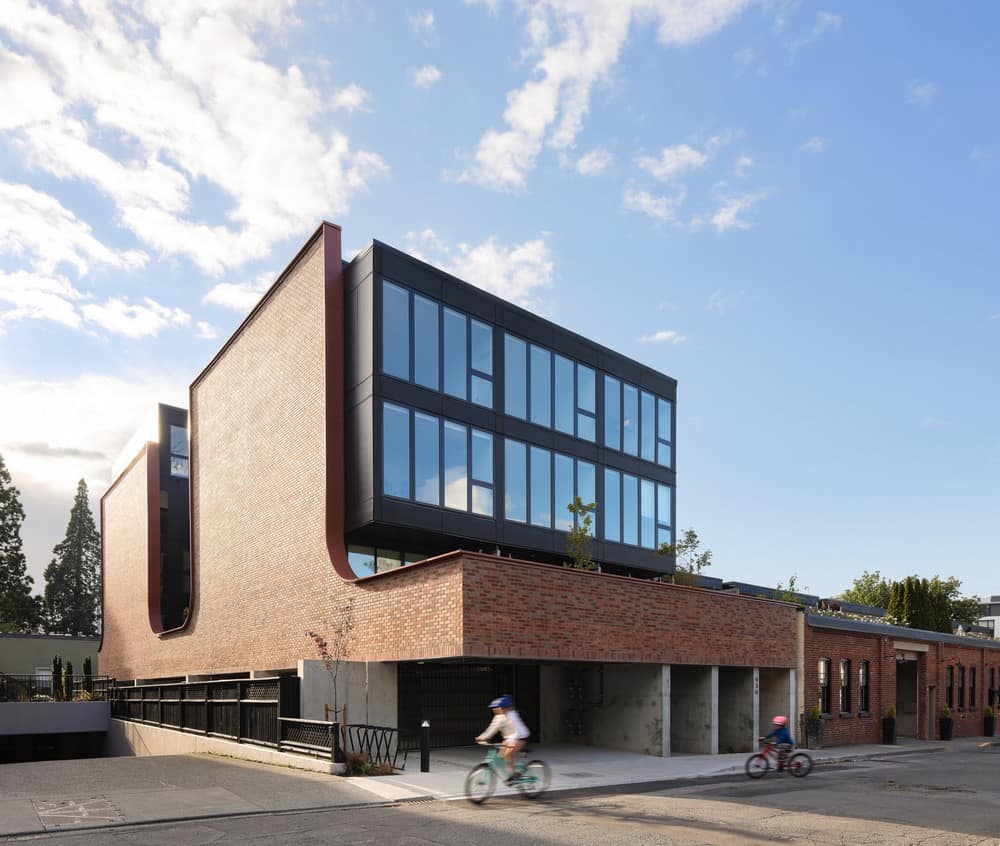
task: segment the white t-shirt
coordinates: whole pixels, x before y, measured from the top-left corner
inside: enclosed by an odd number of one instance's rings
[[[485,740],[500,732],[505,741],[514,740],[527,740],[530,736],[530,732],[516,710],[511,709],[505,713],[495,715],[490,724],[484,732],[475,739],[480,740]]]

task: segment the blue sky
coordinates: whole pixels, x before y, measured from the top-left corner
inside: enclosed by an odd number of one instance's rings
[[[7,0],[0,24],[0,448],[28,511],[23,536],[36,586],[67,521],[77,479],[87,478],[96,511],[117,453],[157,400],[185,404],[188,385],[322,218],[342,224],[346,249],[359,250],[373,237],[411,252],[678,379],[678,525],[695,527],[716,557],[710,575],[770,585],[790,579],[822,596],[838,593],[865,569],[894,577],[958,575],[968,593],[999,593],[1000,441],[1000,243],[996,200],[1000,183],[1000,73],[994,45],[1000,10],[994,3],[821,3],[774,0],[559,0],[428,3],[149,0],[45,4]]]

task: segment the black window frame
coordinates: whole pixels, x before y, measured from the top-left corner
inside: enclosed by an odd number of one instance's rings
[[[840,659],[840,677],[839,704],[841,713],[849,713],[851,710],[851,681],[852,663],[850,659]]]
[[[818,662],[818,671],[819,707],[822,714],[830,714],[831,697],[830,684],[831,658],[821,658]]]
[[[970,666],[969,669],[968,681],[969,685],[968,706],[969,710],[977,710],[976,693],[976,687],[977,675],[975,666]]]
[[[859,713],[865,713],[869,712],[870,708],[869,687],[870,683],[870,662],[866,660],[860,662],[858,673],[858,709]]]
[[[946,704],[948,708],[954,708],[954,667],[950,665],[946,667],[945,680]]]
[[[966,674],[964,665],[959,664],[958,667],[957,703],[959,711],[965,708],[965,696]]]

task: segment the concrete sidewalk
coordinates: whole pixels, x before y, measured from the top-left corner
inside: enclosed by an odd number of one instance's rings
[[[0,765],[0,837],[86,828],[280,812],[381,805],[418,800],[464,797],[464,780],[469,769],[483,758],[482,748],[434,750],[429,773],[419,773],[419,755],[411,755],[404,773],[388,777],[344,778],[206,755],[112,758]],[[589,747],[558,745],[536,747],[532,755],[547,760],[553,773],[550,793],[599,789],[653,789],[676,781],[741,774],[748,754],[692,755],[658,758]],[[895,746],[861,746],[809,751],[817,764],[887,757],[977,745],[966,739],[949,744],[905,741]],[[514,792],[512,788],[500,786],[498,796]]]

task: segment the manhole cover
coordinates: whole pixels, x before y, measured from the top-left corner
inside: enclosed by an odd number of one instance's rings
[[[111,801],[104,797],[88,797],[77,799],[53,800],[33,800],[34,807],[39,818],[46,830],[73,826],[94,825],[105,825],[111,823],[122,823],[125,819]]]
[[[589,772],[580,771],[578,772],[566,772],[560,773],[560,775],[569,778],[597,778],[602,777],[598,774]]]

